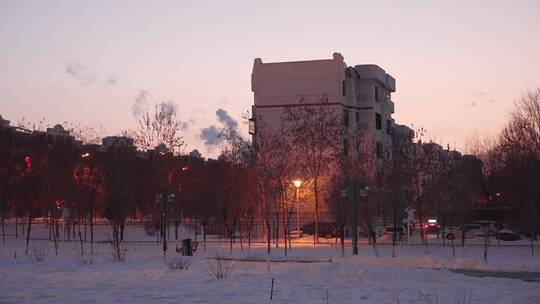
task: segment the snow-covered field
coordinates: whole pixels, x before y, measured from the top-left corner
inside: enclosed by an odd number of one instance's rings
[[[323,244],[315,247],[307,240],[303,243],[293,243],[293,249],[285,259],[282,247],[273,250],[268,263],[264,244],[252,244],[251,249],[245,243],[242,250],[237,242],[230,253],[228,243],[208,243],[205,250],[201,243],[188,270],[170,270],[163,262],[162,246],[154,242],[128,242],[125,262],[112,260],[110,244],[95,244],[96,253],[91,264],[82,264],[80,256],[80,244],[76,242],[60,242],[59,255],[55,255],[53,242],[32,240],[31,247],[45,246],[47,251],[44,261],[37,262],[32,259],[33,254],[24,255],[25,244],[21,236],[17,239],[10,235],[6,240],[6,246],[0,246],[0,303],[296,303],[513,303],[540,303],[540,282],[528,282],[518,279],[487,277],[478,278],[452,272],[453,269],[468,269],[518,271],[540,271],[540,257],[532,258],[529,246],[491,246],[488,253],[488,262],[483,261],[483,249],[480,245],[464,248],[456,247],[456,258],[452,257],[452,248],[432,245],[426,250],[424,246],[397,247],[396,258],[392,258],[392,247],[385,245],[378,246],[379,257],[375,257],[370,245],[363,243],[360,247],[360,256],[351,256],[351,247],[346,247],[346,257],[341,257],[340,245]],[[210,258],[218,256],[239,259],[253,259],[259,262],[221,262],[233,268],[228,278],[217,280],[209,274],[217,262]],[[32,234],[38,237],[47,235],[47,228],[37,227]],[[175,255],[175,242],[171,241],[168,256]],[[316,263],[278,262],[285,260],[306,261],[320,260]],[[141,231],[126,231],[126,236],[145,233]],[[274,278],[273,299],[269,299]],[[187,237],[189,232],[182,230],[182,237]],[[108,232],[104,230],[97,233],[102,236]]]

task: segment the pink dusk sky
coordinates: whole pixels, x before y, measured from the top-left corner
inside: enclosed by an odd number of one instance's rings
[[[138,95],[145,90],[148,104],[170,101],[176,104],[180,119],[188,123],[184,135],[188,151],[196,148],[206,156],[216,156],[217,148],[208,148],[200,138],[201,130],[211,125],[221,126],[215,111],[222,109],[239,122],[239,127],[247,135],[246,127],[240,123],[241,116],[253,103],[250,81],[253,59],[260,56],[264,62],[332,58],[332,52],[340,52],[348,65],[377,64],[396,78],[397,92],[393,95],[396,111],[394,117],[397,123],[425,127],[432,138],[461,150],[465,147],[466,138],[475,133],[495,133],[503,127],[514,102],[527,91],[540,86],[540,1],[383,1],[240,1],[18,1],[0,0],[0,115],[16,124],[23,117],[35,123],[43,118],[48,125],[68,121],[104,129],[106,134],[117,134],[122,130],[136,128],[136,120],[131,111]]]

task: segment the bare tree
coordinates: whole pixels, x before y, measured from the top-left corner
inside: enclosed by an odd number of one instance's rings
[[[540,182],[540,89],[528,93],[517,102],[510,116],[510,121],[507,126],[502,132],[500,148],[505,168],[504,172],[505,174],[503,186],[505,186],[503,194],[505,199],[511,203],[521,219],[527,223],[531,241],[531,252],[534,256],[533,240],[537,239],[538,229],[538,223],[540,219],[540,192],[537,187]]]
[[[164,145],[167,150],[173,153],[180,153],[184,145],[184,140],[180,133],[187,127],[186,123],[178,120],[176,106],[171,102],[164,102],[157,105],[155,105],[153,114],[147,111],[138,118],[139,127],[135,132],[134,137],[136,145],[143,150],[153,149],[160,145]]]
[[[261,202],[260,209],[264,219],[267,244],[267,251],[270,255],[272,235],[272,231],[279,232],[277,225],[281,208],[279,203],[283,193],[283,182],[292,165],[296,163],[290,157],[290,138],[287,133],[283,120],[279,129],[269,129],[262,117],[257,117],[256,135],[254,140],[254,150],[255,156],[253,166],[254,175],[257,181],[257,200]],[[273,216],[275,220],[275,225],[271,225]]]
[[[320,219],[321,192],[325,183],[325,176],[328,181],[333,170],[337,170],[341,152],[344,146],[342,134],[343,128],[343,124],[348,123],[348,115],[345,122],[344,116],[334,107],[328,102],[328,96],[325,95],[320,98],[318,102],[313,104],[308,103],[303,97],[297,105],[289,106],[285,108],[285,121],[287,125],[288,132],[291,139],[292,149],[302,174],[307,179],[311,179],[311,186],[314,194],[315,216],[314,234],[315,242],[318,242],[319,234],[319,229],[318,224]]]
[[[15,157],[13,141],[13,131],[9,128],[5,128],[0,124],[0,207],[2,231],[2,241],[4,246],[6,245],[5,238],[5,222],[6,214],[9,210],[8,206],[8,202],[12,199],[15,173]]]
[[[107,195],[106,204],[104,214],[111,224],[113,239],[113,256],[121,261],[125,257],[122,249],[122,243],[125,220],[134,201],[134,188],[136,179],[134,170],[135,148],[122,142],[118,142],[110,147],[104,160],[105,170],[104,174],[105,182],[105,187]]]

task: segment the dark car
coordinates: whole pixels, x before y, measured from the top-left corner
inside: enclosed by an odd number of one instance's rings
[[[431,223],[427,224],[424,224],[423,227],[424,233],[429,234],[439,234],[440,232],[440,225]]]
[[[463,226],[462,230],[465,232],[467,232],[471,230],[480,229],[481,227],[480,225],[476,224],[467,224]]]
[[[516,241],[521,239],[520,234],[507,229],[503,229],[503,230],[498,231],[497,236],[496,234],[497,239],[505,241]]]
[[[389,227],[385,227],[383,234],[383,239],[392,239],[394,234],[396,234],[396,236],[398,239],[402,239],[402,238],[406,233],[403,228],[404,227],[395,227],[387,226]]]
[[[339,236],[339,231],[337,223],[333,222],[319,222],[318,225],[319,236],[325,238],[334,238]],[[305,225],[301,227],[301,230],[305,236],[307,234],[312,235],[315,233],[314,232],[314,222],[310,223]]]

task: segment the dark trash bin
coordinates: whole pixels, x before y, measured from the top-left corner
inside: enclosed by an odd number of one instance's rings
[[[183,239],[182,242],[181,251],[183,256],[191,256],[193,255],[192,244],[191,239],[187,238],[189,239]]]

